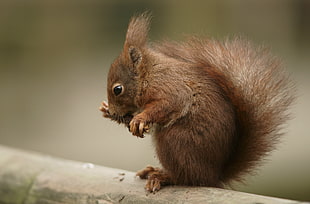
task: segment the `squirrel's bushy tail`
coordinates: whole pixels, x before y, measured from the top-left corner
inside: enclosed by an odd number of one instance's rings
[[[237,119],[237,134],[235,148],[232,153],[223,170],[222,182],[228,183],[233,179],[242,180],[242,176],[246,173],[250,173],[258,163],[262,161],[263,157],[273,150],[281,134],[280,130],[285,121],[289,118],[288,107],[292,104],[294,97],[294,86],[282,69],[281,64],[278,59],[270,55],[269,50],[263,47],[256,48],[250,43],[244,39],[238,38],[221,42],[214,40],[202,40],[197,38],[193,38],[182,44],[166,42],[157,47],[162,53],[189,63],[195,63],[204,68],[212,75],[225,92],[235,108]]]

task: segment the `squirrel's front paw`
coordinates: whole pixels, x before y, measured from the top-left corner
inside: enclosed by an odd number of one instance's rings
[[[149,123],[144,120],[139,114],[133,118],[129,124],[129,130],[133,135],[138,137],[142,138],[145,136],[143,135],[145,132],[149,132]]]
[[[111,118],[111,115],[109,111],[109,107],[107,103],[104,101],[101,103],[101,107],[100,105],[99,110],[103,112],[103,117],[110,118]]]

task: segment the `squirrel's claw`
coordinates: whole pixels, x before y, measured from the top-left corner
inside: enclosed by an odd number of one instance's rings
[[[134,119],[130,122],[129,127],[129,131],[135,136],[143,138],[144,137],[143,132],[144,123],[140,121],[138,121]]]
[[[145,136],[143,135],[145,132],[149,132],[149,125],[142,119],[135,117],[134,117],[129,124],[129,130],[133,135],[138,137],[142,138]]]
[[[155,168],[151,166],[147,166],[147,167],[137,172],[136,176],[140,177],[142,179],[147,179],[146,185],[145,186],[145,190],[150,193],[155,193],[160,190],[162,186],[166,185],[171,184],[171,180],[169,176],[161,169],[159,168]]]
[[[161,187],[160,180],[158,178],[154,177],[155,178],[149,178],[147,181],[146,186],[145,184],[145,189],[147,192],[154,193],[154,194],[161,189]]]

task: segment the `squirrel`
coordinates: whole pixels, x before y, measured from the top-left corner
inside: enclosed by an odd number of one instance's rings
[[[165,41],[152,44],[148,43],[148,33],[151,16],[146,13],[132,17],[129,24],[124,45],[122,51],[112,64],[108,73],[107,84],[108,103],[102,102],[100,109],[105,117],[125,125],[134,136],[143,138],[145,133],[151,132],[156,152],[162,168],[157,168],[150,166],[136,173],[142,179],[147,179],[145,189],[149,192],[155,192],[165,185],[182,185],[216,187],[223,188],[230,185],[232,181],[242,181],[245,174],[252,173],[263,160],[275,147],[283,133],[281,129],[283,125],[290,117],[288,110],[294,100],[294,84],[282,68],[280,60],[270,54],[270,50],[263,46],[257,47],[242,37],[230,37],[221,41],[213,39],[192,36],[184,42]]]

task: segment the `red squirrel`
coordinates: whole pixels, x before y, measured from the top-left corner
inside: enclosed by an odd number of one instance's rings
[[[294,100],[293,84],[282,68],[278,59],[270,55],[269,51],[264,47],[256,47],[246,40],[240,37],[227,39],[223,41],[205,38],[191,37],[184,42],[175,42],[167,41],[156,43],[148,44],[147,40],[150,21],[150,15],[144,14],[133,17],[130,21],[122,51],[112,64],[109,71],[107,85],[108,103],[102,102],[100,109],[105,117],[127,126],[132,135],[143,138],[145,133],[151,131],[157,155],[163,168],[156,168],[149,166],[137,173],[140,178],[147,179],[146,190],[150,192],[156,192],[164,185],[180,185],[218,187],[223,188],[233,180],[241,181],[245,173],[251,173],[269,152],[273,150],[281,135],[280,128],[289,117],[288,109]]]

